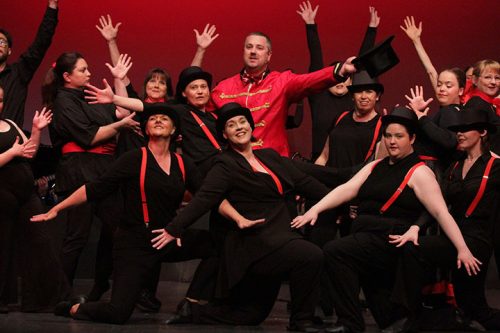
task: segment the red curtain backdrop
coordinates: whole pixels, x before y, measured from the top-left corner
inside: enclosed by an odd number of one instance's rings
[[[40,85],[47,70],[61,52],[73,50],[81,52],[89,63],[94,84],[101,85],[101,78],[110,76],[104,63],[110,61],[106,43],[95,27],[101,14],[111,14],[115,22],[122,22],[118,40],[121,52],[131,54],[134,65],[129,75],[138,89],[148,69],[155,66],[165,67],[173,77],[175,86],[179,72],[190,63],[196,49],[193,28],[202,29],[206,23],[216,24],[219,37],[205,55],[204,68],[213,73],[216,82],[239,71],[242,65],[242,50],[244,37],[250,31],[266,32],[273,40],[273,53],[271,68],[277,71],[292,67],[296,73],[306,73],[309,61],[303,21],[296,12],[300,1],[280,0],[229,1],[225,0],[143,0],[139,1],[97,0],[78,1],[72,0],[60,0],[59,26],[50,49],[32,82],[26,108],[25,127],[29,128],[33,111],[41,104]],[[433,96],[429,81],[411,42],[400,28],[405,16],[412,15],[419,21],[424,21],[422,41],[438,71],[448,67],[465,67],[482,58],[500,59],[500,0],[478,0],[444,1],[426,0],[411,1],[399,0],[358,0],[354,1],[320,0],[312,3],[320,5],[317,21],[323,48],[325,63],[346,58],[357,53],[369,19],[368,5],[375,6],[381,17],[377,41],[394,34],[393,46],[401,59],[400,64],[380,78],[386,90],[380,106],[390,108],[396,103],[405,104],[404,95],[416,84],[423,85],[426,96]],[[0,25],[10,31],[14,39],[13,53],[10,60],[14,61],[32,40],[47,4],[44,0],[2,1],[0,13]],[[290,132],[291,147],[307,156],[310,151],[310,114],[306,112],[303,126]]]

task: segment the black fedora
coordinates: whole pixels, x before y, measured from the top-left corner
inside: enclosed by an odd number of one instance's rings
[[[206,80],[210,90],[212,82],[212,76],[210,73],[203,71],[203,69],[197,66],[191,66],[186,68],[180,73],[178,82],[176,88],[176,99],[183,102],[186,100],[182,95],[182,93],[189,84],[193,81],[200,79]]]
[[[364,70],[354,74],[352,80],[352,84],[347,87],[350,93],[360,92],[361,91],[370,89],[375,91],[381,94],[384,92],[384,86],[375,78],[370,77],[366,70],[365,72]]]
[[[141,129],[145,137],[146,135],[145,129],[148,120],[150,116],[160,114],[167,115],[172,121],[176,127],[176,131],[173,136],[176,137],[180,132],[180,126],[179,117],[177,111],[173,108],[171,104],[167,103],[144,103],[144,112],[138,113],[140,116]]]
[[[226,122],[230,119],[236,116],[241,116],[239,115],[245,116],[250,125],[253,131],[254,127],[255,129],[255,124],[253,118],[249,109],[235,102],[231,102],[224,105],[218,111],[219,115],[216,121],[216,129],[218,134],[220,138],[223,138],[223,131],[225,127]]]
[[[415,132],[418,126],[418,118],[414,111],[409,109],[405,107],[395,107],[390,114],[386,115],[382,117],[382,125],[385,127],[393,123],[401,124],[409,128]]]
[[[448,127],[448,129],[454,132],[466,132],[472,130],[476,130],[481,131],[485,129],[490,133],[494,133],[497,131],[497,127],[489,121],[488,115],[486,111],[482,109],[468,108],[464,108],[458,115],[456,123]]]
[[[394,39],[394,35],[392,35],[371,49],[361,55],[352,61],[358,70],[366,70],[372,78],[377,77],[389,70],[399,63],[399,59],[397,55],[391,45],[392,40]]]

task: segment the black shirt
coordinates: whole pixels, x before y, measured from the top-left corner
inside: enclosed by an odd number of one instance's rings
[[[150,218],[149,229],[157,229],[165,227],[175,216],[183,197],[186,188],[193,193],[200,187],[201,179],[193,163],[189,158],[183,157],[186,179],[184,183],[181,170],[177,159],[173,153],[171,157],[170,175],[166,173],[159,165],[151,152],[147,148],[147,164],[144,185]],[[127,228],[141,226],[145,226],[143,214],[140,187],[140,175],[142,156],[142,150],[138,149],[126,153],[116,160],[98,180],[86,185],[87,197],[89,201],[96,201],[105,197],[121,188],[123,189],[125,206],[120,221],[120,228]]]
[[[8,64],[4,70],[0,74],[0,86],[2,86],[4,91],[4,108],[1,115],[2,119],[11,119],[22,128],[24,120],[24,109],[28,91],[28,86],[35,72],[38,68],[42,61],[44,56],[50,45],[58,22],[58,10],[48,7],[41,23],[39,27],[34,41],[30,46],[20,57],[18,61],[12,64]]]
[[[444,188],[444,194],[447,202],[450,206],[450,212],[456,221],[464,236],[474,238],[492,245],[492,241],[493,229],[495,221],[495,209],[498,205],[500,184],[500,160],[495,160],[491,169],[485,191],[483,196],[470,217],[465,217],[465,213],[477,194],[487,163],[491,156],[489,152],[477,159],[469,170],[464,179],[462,179],[463,160],[459,161],[459,165],[450,167]]]

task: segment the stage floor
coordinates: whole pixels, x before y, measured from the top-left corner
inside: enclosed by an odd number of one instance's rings
[[[288,319],[285,300],[289,298],[287,285],[283,286],[279,297],[270,316],[262,325],[255,327],[242,326],[238,327],[229,326],[169,325],[164,324],[166,319],[170,318],[178,303],[182,298],[187,288],[187,283],[160,281],[158,295],[164,304],[158,314],[147,314],[136,310],[130,320],[124,325],[114,325],[74,320],[62,317],[57,317],[49,313],[31,313],[11,312],[7,314],[0,314],[0,333],[46,333],[61,333],[65,332],[78,333],[142,333],[165,332],[179,333],[204,332],[232,333],[257,332],[268,332],[272,333],[285,332]],[[500,289],[496,284],[488,289],[487,294],[491,306],[500,308]],[[91,280],[82,279],[76,281],[75,287],[77,292],[85,293],[91,287]],[[364,317],[367,324],[367,332],[380,332],[367,310]],[[109,293],[103,297],[109,297]],[[335,318],[329,318],[331,322]]]

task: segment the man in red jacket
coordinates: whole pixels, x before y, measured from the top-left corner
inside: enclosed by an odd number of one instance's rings
[[[236,102],[250,109],[255,122],[254,136],[258,140],[254,144],[254,148],[273,148],[283,156],[289,156],[289,147],[285,127],[287,116],[287,110],[290,104],[300,101],[309,94],[317,93],[337,83],[345,81],[351,74],[355,72],[355,68],[351,63],[352,58],[347,59],[345,63],[338,63],[332,66],[307,74],[298,75],[288,71],[282,72],[270,71],[268,67],[272,54],[272,47],[270,38],[261,32],[252,32],[245,39],[243,58],[244,66],[240,73],[222,81],[215,87],[212,93],[212,108],[219,108],[230,102]]]

